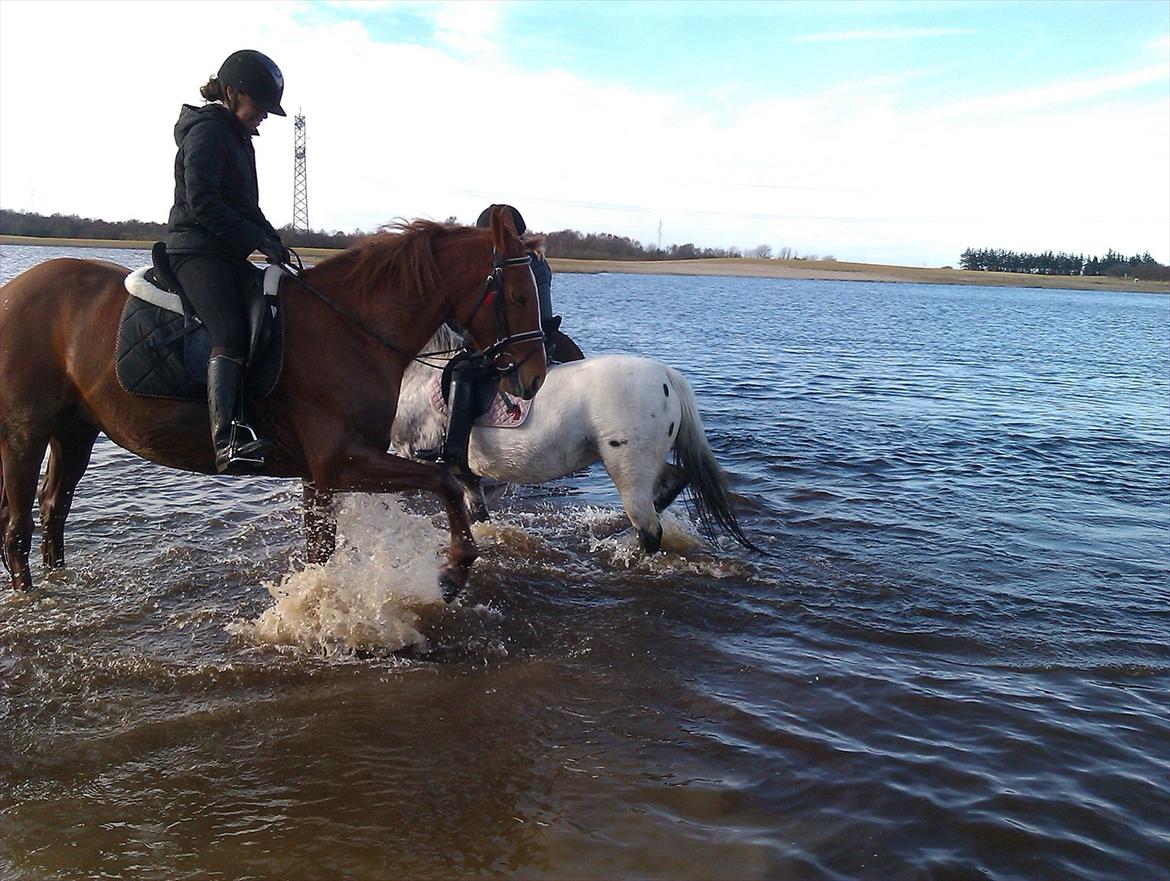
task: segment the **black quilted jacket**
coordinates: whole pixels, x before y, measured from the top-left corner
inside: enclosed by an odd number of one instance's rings
[[[175,127],[175,140],[178,147],[175,162],[175,200],[168,219],[167,251],[178,254],[201,253],[220,255],[232,259],[244,259],[265,240],[279,237],[259,207],[255,156],[250,134],[226,108],[218,104],[200,106],[184,105]]]

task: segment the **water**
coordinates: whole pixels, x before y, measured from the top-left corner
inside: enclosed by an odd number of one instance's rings
[[[303,567],[295,482],[210,479],[161,470],[101,441],[70,520],[69,570],[39,578],[33,595],[0,592],[0,876],[178,878],[514,876],[544,878],[1080,878],[1165,876],[1170,863],[1170,298],[1155,295],[779,280],[559,275],[554,293],[568,330],[588,352],[631,351],[676,365],[694,384],[714,451],[731,475],[743,526],[771,555],[763,558],[700,538],[682,508],[667,526],[667,553],[646,560],[635,549],[604,471],[504,493],[480,539],[471,600],[444,611],[432,579],[444,533],[429,501],[352,498],[341,525],[348,542],[325,569]],[[3,247],[4,279],[59,250]],[[138,266],[144,252],[80,252]]]

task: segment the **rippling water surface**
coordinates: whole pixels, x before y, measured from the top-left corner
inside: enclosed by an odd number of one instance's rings
[[[433,578],[444,533],[429,500],[350,497],[342,519],[345,546],[327,567],[306,569],[301,558],[296,482],[212,479],[159,469],[101,440],[70,519],[67,571],[43,574],[28,596],[0,588],[0,876],[23,878],[391,877],[904,878],[1159,877],[1170,864],[1170,298],[1155,295],[919,285],[605,275],[558,276],[554,292],[568,330],[588,353],[631,351],[677,366],[693,383],[713,448],[732,479],[742,523],[768,557],[700,539],[681,505],[667,526],[666,553],[647,559],[637,551],[603,470],[501,495],[464,605],[442,609]],[[64,250],[3,246],[2,279]],[[144,252],[78,252],[141,266]]]

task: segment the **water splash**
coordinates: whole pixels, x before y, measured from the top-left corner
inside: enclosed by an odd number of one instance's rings
[[[660,516],[663,529],[660,553],[647,554],[642,550],[636,533],[628,528],[615,533],[616,512],[589,507],[580,513],[580,523],[588,532],[588,551],[604,564],[628,570],[665,576],[686,573],[718,578],[750,576],[752,569],[726,553],[724,549],[707,541],[685,511],[663,511]]]
[[[252,621],[238,621],[228,626],[229,631],[256,643],[292,647],[330,655],[361,650],[394,651],[409,647],[428,649],[427,639],[420,631],[420,609],[443,601],[438,585],[439,557],[447,542],[446,531],[435,526],[429,517],[408,513],[394,497],[367,495],[342,496],[338,513],[338,547],[327,564],[306,566],[303,570],[287,574],[277,583],[264,583],[275,603]]]

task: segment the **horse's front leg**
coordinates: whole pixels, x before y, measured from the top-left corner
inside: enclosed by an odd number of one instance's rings
[[[307,562],[311,564],[325,563],[330,559],[336,547],[336,537],[337,525],[333,510],[334,492],[322,490],[306,479],[303,483],[303,520],[305,529]]]
[[[381,493],[421,490],[435,493],[443,503],[447,515],[450,538],[446,564],[440,574],[440,584],[445,600],[449,602],[466,587],[470,568],[478,555],[460,485],[445,469],[435,465],[410,461],[378,450],[350,450],[334,457],[314,474],[312,481],[316,488],[332,492],[358,492]]]

